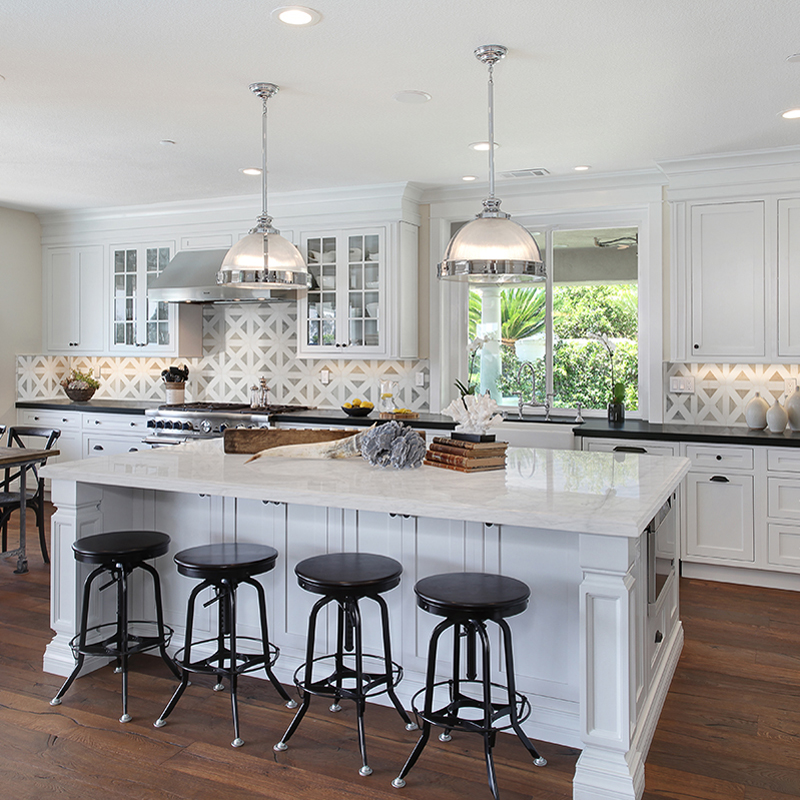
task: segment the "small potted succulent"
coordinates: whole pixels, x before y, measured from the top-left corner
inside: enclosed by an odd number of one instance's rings
[[[621,381],[613,384],[611,399],[608,405],[608,419],[609,423],[620,423],[624,422],[625,412],[624,399],[625,401],[625,385]]]
[[[73,368],[67,376],[61,380],[60,384],[64,389],[68,397],[75,402],[85,402],[91,399],[91,398],[100,384],[98,380],[90,373],[83,373],[78,370]]]

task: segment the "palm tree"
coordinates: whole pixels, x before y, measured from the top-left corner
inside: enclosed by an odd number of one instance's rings
[[[516,341],[537,334],[544,330],[546,306],[546,291],[543,286],[532,289],[524,288],[504,289],[501,294],[501,336],[503,344],[510,345]],[[469,336],[472,341],[476,335],[477,325],[481,319],[482,298],[479,291],[471,290],[469,300]]]

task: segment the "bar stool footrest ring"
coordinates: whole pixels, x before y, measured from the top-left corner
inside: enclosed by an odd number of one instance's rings
[[[390,675],[385,674],[385,657],[366,653],[361,656],[364,662],[372,661],[379,662],[379,668],[375,669],[366,663],[362,675],[361,686],[355,685],[348,686],[346,682],[357,682],[356,670],[345,663],[341,672],[337,670],[335,653],[313,659],[312,664],[320,665],[331,664],[331,670],[326,676],[307,684],[305,678],[306,663],[301,664],[296,670],[293,677],[294,683],[301,692],[318,696],[335,697],[355,700],[361,698],[375,696],[386,692],[390,687],[395,688],[402,678],[403,672],[402,668],[397,662],[392,662]],[[336,686],[339,680],[346,683],[341,686]]]
[[[412,698],[411,705],[420,725],[420,720],[444,728],[482,734],[510,729],[513,725],[510,721],[506,724],[500,725],[494,724],[499,720],[509,715],[510,707],[506,699],[502,702],[492,702],[491,726],[487,729],[484,724],[484,699],[466,695],[461,690],[456,694],[454,690],[454,681],[451,679],[435,683],[430,687],[423,687]],[[418,699],[423,698],[427,691],[435,691],[446,687],[449,702],[427,714],[420,710]],[[518,722],[522,724],[530,715],[532,710],[529,700],[521,693],[515,691],[515,702]],[[459,687],[477,687],[477,694],[483,695],[483,682],[476,680],[459,680]],[[461,715],[466,708],[480,712],[480,717],[468,718]],[[491,688],[502,691],[507,697],[508,687],[495,683],[490,683]]]
[[[93,626],[87,629],[86,634],[87,638],[94,632],[100,632],[106,630],[113,630],[113,635],[91,643],[86,643],[82,648],[79,643],[80,633],[73,637],[69,644],[75,659],[81,654],[90,656],[111,657],[117,658],[123,655],[127,656],[153,649],[162,645],[167,648],[175,631],[170,627],[163,624],[164,640],[156,633],[152,635],[133,634],[129,630],[125,647],[121,644],[117,636],[118,628],[117,622],[110,622]],[[129,626],[157,626],[157,622],[152,620],[129,620]]]
[[[230,668],[231,651],[227,649],[219,650],[209,656],[187,663],[184,658],[185,647],[178,650],[172,658],[182,670],[193,673],[220,675],[242,674],[274,665],[280,654],[279,648],[270,642],[268,654],[258,653],[236,652],[234,669]],[[263,647],[263,641],[254,637],[236,636],[237,644],[243,642],[253,642]],[[210,643],[217,644],[217,637],[192,642],[191,649]],[[221,658],[223,666],[218,665]]]

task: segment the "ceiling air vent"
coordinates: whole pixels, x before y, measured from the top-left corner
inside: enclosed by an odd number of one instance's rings
[[[512,178],[519,178],[542,177],[550,174],[548,170],[544,168],[531,168],[529,169],[513,170],[499,173],[499,177],[511,179]]]

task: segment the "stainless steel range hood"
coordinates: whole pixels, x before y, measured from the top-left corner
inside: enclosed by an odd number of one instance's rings
[[[148,298],[155,301],[203,303],[262,302],[292,302],[296,300],[296,292],[270,289],[252,289],[228,285],[217,285],[216,275],[228,250],[223,248],[214,250],[192,250],[178,252],[148,288]]]

